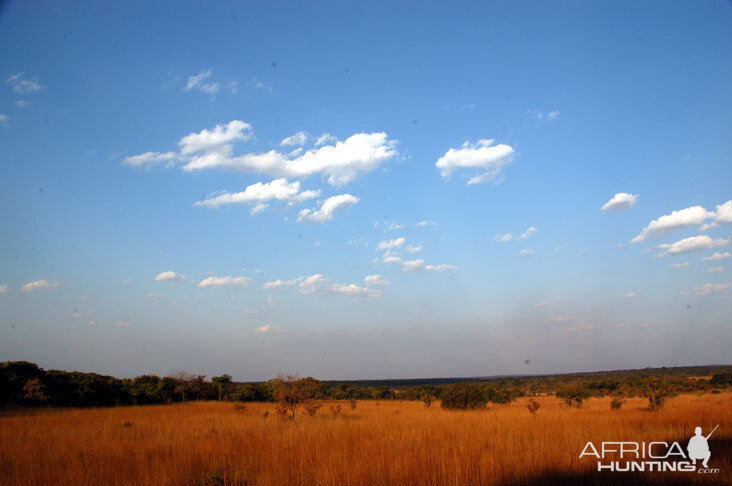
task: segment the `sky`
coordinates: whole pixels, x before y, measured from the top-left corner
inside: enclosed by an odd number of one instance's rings
[[[301,2],[17,2],[0,3],[0,360],[28,360],[49,368],[127,376],[184,371],[212,376],[228,373],[238,380],[265,380],[282,373],[331,379],[485,376],[732,363],[732,301],[732,3],[723,1],[635,2]]]

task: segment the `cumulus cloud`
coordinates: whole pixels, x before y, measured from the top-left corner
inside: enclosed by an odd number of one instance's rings
[[[430,271],[435,271],[439,272],[457,269],[458,267],[453,265],[445,264],[425,264],[424,260],[420,259],[415,259],[417,260],[405,261],[402,262],[402,267],[403,271],[407,272]]]
[[[17,73],[12,75],[7,79],[7,83],[11,85],[14,92],[20,94],[29,94],[38,92],[47,88],[39,83],[39,78],[35,76],[27,78],[24,73]]]
[[[278,279],[273,281],[265,283],[262,287],[262,289],[267,290],[278,290],[285,287],[291,287],[297,284],[299,281],[298,279],[286,280],[282,280]]]
[[[459,148],[450,148],[435,164],[440,171],[443,178],[449,179],[455,171],[465,169],[472,173],[478,173],[468,180],[468,184],[484,183],[492,180],[499,175],[503,167],[513,161],[515,151],[511,146],[503,144],[494,145],[494,139],[483,139],[474,144],[467,141]]]
[[[55,290],[60,286],[60,282],[50,282],[46,280],[38,280],[34,281],[28,282],[21,287],[21,290],[27,292],[31,292],[47,290]]]
[[[163,163],[168,167],[173,165],[176,155],[174,152],[168,152],[164,153],[156,152],[148,152],[138,155],[125,157],[123,160],[124,164],[134,167],[145,166],[151,166]]]
[[[705,224],[702,228],[702,230],[707,230],[715,227],[721,224],[727,224],[732,223],[732,199],[723,204],[716,206],[716,210],[713,214],[714,220],[711,224]]]
[[[307,177],[317,174],[324,174],[332,186],[341,186],[374,169],[397,154],[395,141],[388,140],[386,133],[358,133],[333,145],[327,145],[308,150],[298,155],[291,157],[275,150],[264,153],[250,153],[237,156],[232,156],[233,150],[231,145],[225,144],[207,150],[202,154],[195,155],[183,168],[187,171],[193,171],[218,168],[238,172],[248,172],[265,173],[274,177]]]
[[[233,142],[246,141],[252,137],[252,128],[250,124],[239,120],[234,120],[226,124],[221,124],[210,130],[205,129],[198,133],[192,133],[179,140],[180,157],[184,162],[182,167],[184,171],[197,171],[211,169],[218,169],[236,172],[261,173],[276,178],[303,178],[319,174],[326,177],[330,185],[341,186],[352,181],[361,175],[371,172],[382,164],[398,155],[396,148],[397,141],[388,139],[384,132],[366,133],[357,133],[342,141],[320,137],[318,146],[305,151],[301,148],[285,153],[275,150],[262,153],[247,153],[240,155],[234,155]],[[149,152],[154,155],[158,152]]]
[[[638,196],[633,194],[620,192],[622,193],[618,193],[601,207],[601,211],[616,211],[628,209],[635,205],[638,200]]]
[[[249,123],[239,120],[233,120],[226,124],[218,124],[212,130],[204,129],[197,133],[192,133],[180,139],[178,143],[182,155],[186,155],[198,152],[210,150],[219,147],[226,147],[231,148],[231,143],[238,141],[247,141],[253,136],[252,127]]]
[[[355,284],[331,284],[326,290],[327,293],[339,294],[356,297],[369,298],[374,298],[380,296],[382,292],[380,289],[375,289],[368,286],[359,286]]]
[[[269,324],[268,324],[261,326],[254,329],[255,334],[256,333],[280,333],[278,334],[286,333],[286,330],[282,329],[280,326]]]
[[[185,277],[184,275],[177,273],[173,271],[166,271],[157,275],[154,279],[156,281],[173,283],[183,281]]]
[[[731,287],[732,283],[722,283],[718,284],[708,283],[702,286],[694,288],[695,295],[700,296],[707,296],[716,293],[722,292]]]
[[[676,255],[713,248],[719,248],[727,245],[728,241],[722,238],[714,239],[706,235],[699,235],[697,236],[689,237],[670,244],[662,244],[656,248],[666,250],[656,256],[661,257],[668,255]]]
[[[408,253],[416,253],[421,251],[423,247],[422,245],[408,245],[405,247],[405,251]]]
[[[332,219],[335,212],[355,204],[359,202],[359,198],[349,194],[340,194],[342,195],[333,196],[327,199],[321,204],[319,209],[304,209],[299,212],[297,220],[299,222],[304,221],[320,223],[323,223]]]
[[[274,200],[285,202],[290,205],[296,204],[306,200],[318,197],[320,194],[320,190],[309,190],[301,191],[301,184],[299,181],[289,182],[284,178],[280,178],[267,183],[263,183],[259,182],[246,187],[244,191],[235,193],[224,192],[224,193],[195,203],[195,205],[211,208],[217,208],[224,205],[243,203],[253,205],[252,215],[262,211],[268,207],[266,202]]]
[[[400,237],[393,239],[389,240],[385,240],[378,243],[377,248],[379,250],[393,249],[400,248],[406,241],[404,237]]]
[[[494,240],[501,243],[509,242],[513,240],[513,237],[512,233],[506,233],[502,235],[498,235],[498,234],[494,236]]]
[[[666,234],[673,230],[687,227],[696,226],[703,224],[705,220],[715,215],[700,206],[694,206],[678,211],[674,211],[668,215],[664,215],[657,219],[650,222],[648,226],[642,230],[640,234],[633,238],[630,242],[635,243],[644,241],[649,238],[661,236]]]
[[[714,254],[708,257],[702,258],[702,261],[715,261],[730,258],[732,257],[732,253],[728,252],[715,252]]]
[[[303,131],[299,131],[294,134],[285,138],[280,142],[280,146],[300,146],[304,145],[308,142],[309,138],[307,132]]]
[[[246,286],[250,284],[252,279],[247,277],[236,277],[228,276],[222,277],[214,276],[205,279],[198,283],[198,287],[239,287]]]
[[[383,275],[375,274],[373,275],[369,275],[364,278],[364,283],[368,286],[375,286],[388,285],[391,283],[385,279],[381,276]]]
[[[314,274],[309,276],[297,278],[298,284],[298,292],[305,295],[309,295],[314,293],[320,289],[328,280],[321,274]]]

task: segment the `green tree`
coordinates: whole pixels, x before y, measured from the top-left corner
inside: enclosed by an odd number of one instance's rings
[[[480,386],[468,383],[455,383],[445,386],[440,395],[441,403],[441,407],[445,409],[473,409],[484,408],[488,401]]]
[[[222,374],[224,375],[214,377],[210,380],[215,386],[218,392],[218,400],[221,401],[222,400],[222,396],[226,399],[228,396],[233,384],[231,375],[226,374]]]

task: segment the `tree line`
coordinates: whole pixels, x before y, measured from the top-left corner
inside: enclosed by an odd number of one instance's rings
[[[613,396],[618,409],[626,398],[641,396],[648,398],[652,409],[661,407],[667,398],[682,393],[713,391],[732,386],[732,367],[715,367],[713,376],[708,379],[698,374],[710,371],[705,368],[690,376],[686,367],[684,372],[651,373],[645,370],[535,377],[499,378],[488,381],[459,380],[451,383],[430,384],[424,379],[413,385],[391,386],[374,382],[326,382],[312,378],[280,377],[264,382],[234,382],[231,376],[226,374],[209,378],[205,376],[181,372],[171,376],[142,375],[134,378],[120,378],[92,373],[45,370],[30,361],[0,362],[0,404],[27,406],[101,406],[182,402],[194,400],[221,400],[238,402],[267,401],[282,403],[283,389],[293,389],[303,403],[314,400],[421,400],[427,406],[439,399],[443,408],[471,409],[484,407],[489,403],[497,404],[508,403],[522,396],[554,395],[570,406],[579,406],[590,397]]]

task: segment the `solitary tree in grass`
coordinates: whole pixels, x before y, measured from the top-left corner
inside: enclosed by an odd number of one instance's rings
[[[445,409],[473,409],[484,408],[488,402],[482,389],[477,385],[466,383],[455,383],[446,386],[440,395],[441,403],[441,407]]]
[[[294,375],[279,375],[278,377],[270,381],[273,391],[273,397],[277,404],[278,413],[289,414],[293,421],[295,417],[296,410],[302,406],[308,405],[307,410],[312,409],[313,402],[322,395],[323,385],[318,381],[311,377],[300,379]]]
[[[643,393],[645,397],[649,399],[650,410],[660,410],[664,405],[667,399],[676,395],[676,393],[666,378],[660,377],[649,377],[644,382],[644,389]]]
[[[569,406],[575,406],[580,409],[584,401],[590,397],[591,393],[582,383],[572,383],[560,387],[555,391],[556,396]]]

